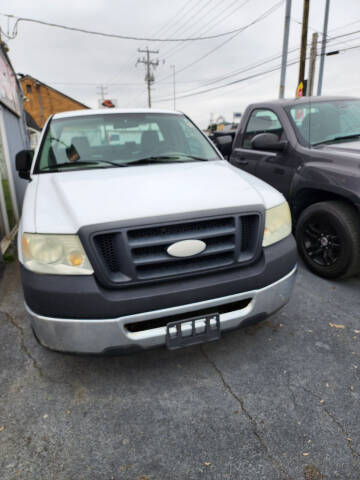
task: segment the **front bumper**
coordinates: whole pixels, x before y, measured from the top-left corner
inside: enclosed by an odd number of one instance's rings
[[[245,307],[220,314],[220,327],[222,331],[230,330],[257,322],[276,311],[286,304],[291,295],[295,280],[297,267],[295,266],[290,272],[275,282],[262,288],[226,296],[193,303],[113,318],[97,319],[86,319],[52,318],[34,313],[26,304],[27,309],[31,316],[32,327],[41,343],[48,348],[59,351],[100,354],[114,350],[131,351],[151,348],[165,344],[166,330],[165,326],[149,328],[152,319],[162,319],[176,315],[183,314],[185,319],[201,315],[201,311],[212,309],[215,313],[219,307],[246,299],[250,300]],[[144,330],[131,331],[128,326],[141,322],[148,322],[148,326]]]

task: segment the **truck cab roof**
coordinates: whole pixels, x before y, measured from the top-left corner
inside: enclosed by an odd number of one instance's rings
[[[268,107],[273,106],[280,106],[284,107],[296,104],[307,104],[312,103],[327,102],[337,100],[357,100],[357,97],[343,96],[304,96],[306,97],[294,98],[290,98],[278,99],[261,102],[257,102],[249,105],[247,109],[256,107],[263,108],[264,106]]]
[[[131,108],[127,109],[115,108],[109,109],[91,109],[68,111],[55,114],[52,118],[55,119],[60,119],[73,117],[101,115],[114,114],[144,113],[159,114],[167,114],[182,115],[182,112],[175,111],[171,110],[153,109],[147,108]]]

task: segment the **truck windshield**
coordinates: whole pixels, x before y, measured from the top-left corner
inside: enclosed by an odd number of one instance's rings
[[[215,160],[220,158],[211,144],[191,121],[185,115],[160,113],[109,113],[105,114],[87,115],[52,120],[44,137],[36,166],[35,173],[91,168],[110,168],[141,165],[152,163],[159,163],[201,161]]]
[[[329,143],[349,140],[359,136],[360,138],[360,100],[348,99],[350,100],[337,100],[296,104],[288,107],[288,112],[300,136],[306,142],[311,144],[312,146],[324,143]]]

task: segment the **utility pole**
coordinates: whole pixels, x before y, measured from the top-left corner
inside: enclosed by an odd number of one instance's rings
[[[139,54],[140,53],[146,53],[146,57],[142,57],[141,59],[138,59],[137,63],[142,63],[146,65],[146,73],[145,80],[147,84],[148,98],[148,107],[151,108],[151,85],[154,81],[154,77],[152,73],[151,72],[151,67],[155,68],[159,64],[159,60],[153,61],[150,60],[150,54],[157,54],[160,52],[157,50],[149,50],[147,46],[146,49],[138,49]]]
[[[103,86],[105,85],[101,85],[97,87],[98,93],[100,96],[101,103],[105,100],[105,96],[107,93],[107,87]]]
[[[286,72],[287,62],[288,48],[289,36],[290,24],[291,6],[292,0],[286,0],[285,17],[284,27],[283,44],[282,55],[281,72],[280,81],[279,98],[284,98],[285,86]]]
[[[318,32],[314,33],[313,32],[312,41],[310,55],[309,79],[308,83],[309,87],[309,96],[313,96],[313,91],[315,72],[315,68],[317,52]]]
[[[309,4],[310,0],[304,0],[303,11],[302,29],[301,38],[300,64],[299,69],[299,74],[298,85],[300,82],[304,82],[305,72],[306,50],[307,44],[308,26],[309,8]]]
[[[325,11],[324,20],[321,53],[320,60],[319,75],[318,82],[317,95],[320,96],[322,91],[323,76],[324,66],[326,47],[327,36],[328,24],[329,10],[330,4],[330,0],[326,0]]]
[[[173,72],[173,107],[175,111],[176,109],[176,69],[175,65],[171,65],[170,67],[172,68]]]

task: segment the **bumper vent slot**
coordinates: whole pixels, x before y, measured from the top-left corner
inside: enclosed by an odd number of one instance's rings
[[[95,237],[95,243],[100,253],[107,268],[111,272],[117,272],[121,269],[119,253],[120,253],[116,245],[116,234],[106,234]]]
[[[241,310],[247,307],[253,298],[248,298],[242,300],[204,309],[205,308],[200,308],[193,310],[189,313],[177,314],[160,318],[137,322],[125,324],[125,328],[130,332],[140,332],[166,326],[169,322],[185,320],[195,315],[202,316],[210,315],[215,313],[224,314],[234,311]]]

